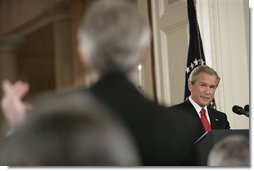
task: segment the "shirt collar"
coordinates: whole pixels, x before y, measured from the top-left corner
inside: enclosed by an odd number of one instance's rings
[[[202,107],[197,104],[191,97],[192,96],[189,96],[189,100],[192,105],[193,105],[199,116],[201,115],[200,112],[202,108]],[[208,113],[207,106],[203,107],[206,111],[207,115]]]

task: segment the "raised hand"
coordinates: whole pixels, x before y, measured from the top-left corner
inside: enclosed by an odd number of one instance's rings
[[[32,108],[30,104],[23,102],[22,99],[27,93],[29,90],[29,84],[22,81],[18,81],[13,84],[9,81],[7,80],[2,81],[3,96],[1,100],[1,105],[3,113],[9,125],[12,129],[14,129],[24,122],[25,122],[27,112]]]

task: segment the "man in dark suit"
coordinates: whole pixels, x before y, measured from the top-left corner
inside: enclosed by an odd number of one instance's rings
[[[143,96],[136,87],[133,75],[137,68],[138,64],[142,63],[149,53],[150,41],[150,32],[149,27],[143,17],[139,15],[135,5],[122,1],[106,0],[91,7],[84,19],[81,22],[79,30],[79,50],[81,59],[90,66],[94,83],[89,90],[100,100],[110,107],[127,126],[133,135],[142,159],[142,165],[171,165],[175,166],[184,165],[193,165],[194,157],[192,140],[194,131],[184,128],[180,125],[185,123],[184,119],[180,122],[177,118],[172,115],[168,115],[165,107],[163,107]]]
[[[190,126],[198,125],[199,129],[196,135],[196,140],[203,134],[208,131],[215,129],[231,129],[225,113],[216,110],[208,106],[213,99],[215,92],[220,80],[220,78],[215,70],[208,66],[204,65],[203,66],[199,66],[194,69],[191,74],[188,80],[188,87],[191,93],[191,94],[183,103],[172,106],[168,108],[168,113],[176,113],[187,116],[190,122]],[[202,112],[204,115],[204,120],[202,120]]]
[[[138,147],[144,165],[171,165],[175,166],[188,165],[194,165],[195,159],[194,146],[193,146],[195,131],[183,126],[187,123],[185,118],[179,119],[180,118],[168,114],[165,108],[159,105],[143,96],[129,80],[124,75],[111,73],[107,75],[104,75],[102,79],[92,86],[90,90],[101,100],[106,104],[122,119],[133,135]]]
[[[132,134],[142,161],[142,165],[151,166],[173,166],[194,165],[195,156],[193,146],[196,130],[195,125],[190,130],[188,126],[188,122],[184,116],[177,116],[168,114],[166,108],[158,104],[143,96],[135,86],[133,76],[137,68],[138,64],[142,63],[145,58],[149,54],[150,38],[150,33],[149,26],[144,18],[139,13],[135,5],[128,1],[104,0],[95,2],[88,10],[81,22],[78,33],[79,50],[80,58],[84,64],[90,67],[92,85],[89,89],[79,90],[80,93],[87,91],[92,92],[96,98],[108,106],[126,126]]]

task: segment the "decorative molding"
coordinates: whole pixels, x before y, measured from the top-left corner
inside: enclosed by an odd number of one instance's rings
[[[187,6],[186,0],[160,0],[162,1],[158,1],[159,13],[158,13],[161,18],[164,14],[173,10],[176,10],[182,7],[183,6],[187,7],[185,6]]]
[[[164,31],[167,33],[173,32],[178,30],[182,28],[184,28],[188,26],[188,20],[186,19],[173,25],[171,25],[165,28],[163,28],[163,32]]]
[[[187,4],[186,0],[167,0],[167,5],[172,5],[184,3]],[[194,1],[195,1],[196,0],[194,0]]]
[[[22,3],[17,0],[2,0],[0,3],[0,36],[8,35],[12,35],[12,34],[16,35],[21,33],[26,34],[24,33],[30,32],[37,28],[41,26],[42,23],[46,24],[49,22],[68,17],[68,7],[63,0],[22,0]]]
[[[174,3],[178,1],[179,0],[169,0],[167,1],[169,5]]]
[[[248,64],[248,59],[247,52],[248,54],[248,49],[245,43],[246,39],[245,28],[246,30],[247,25],[244,25],[244,9],[242,5],[244,5],[243,1],[237,0],[233,3],[226,1],[222,2],[219,0],[215,0],[211,1],[208,1],[208,12],[210,32],[210,41],[212,62],[212,66],[218,73],[222,79],[217,90],[215,97],[218,110],[225,112],[231,125],[231,128],[236,129],[249,129],[249,119],[236,115],[232,114],[232,105],[237,104],[242,105],[249,104],[249,89]]]
[[[1,37],[0,40],[0,49],[1,53],[3,51],[11,51],[15,50],[18,46],[18,45],[24,41],[24,39],[20,37],[11,36],[9,37]]]
[[[167,33],[163,31],[160,31],[161,49],[161,65],[160,63],[161,69],[161,73],[158,75],[161,77],[162,85],[161,84],[162,92],[162,99],[164,99],[160,102],[164,105],[169,105],[171,101],[170,90],[170,80],[168,64],[168,56],[169,56],[168,52],[168,48]]]
[[[152,1],[153,9],[153,25],[154,41],[155,65],[156,81],[157,97],[159,103],[168,106],[177,102],[181,101],[182,95],[178,92],[182,91],[174,80],[175,78],[182,79],[182,74],[179,78],[178,71],[179,69],[178,65],[181,64],[182,66],[182,61],[185,55],[184,52],[186,49],[185,45],[185,41],[187,41],[187,32],[188,24],[187,15],[186,0],[178,0],[171,4],[168,4],[169,0],[163,0],[159,1]],[[176,42],[180,44],[184,45],[181,49],[169,49],[176,46],[174,46],[175,39],[177,39]],[[182,56],[176,59],[177,63],[174,67],[173,61],[174,55],[178,55]],[[177,34],[181,35],[181,41],[177,38]],[[177,80],[178,83],[183,82],[178,80]],[[172,69],[177,66],[177,69]],[[170,63],[172,66],[168,67]]]

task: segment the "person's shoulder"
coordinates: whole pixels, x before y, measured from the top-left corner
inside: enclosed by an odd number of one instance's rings
[[[227,118],[227,117],[226,113],[222,112],[210,107],[208,107],[208,112],[215,116],[215,118],[219,120],[223,123],[225,124],[223,128],[224,129],[230,129],[230,124]]]
[[[173,110],[186,108],[190,107],[191,104],[187,101],[184,101],[184,102],[173,105],[167,107],[167,110]]]
[[[73,88],[69,88],[63,89],[61,90],[56,92],[52,91],[44,93],[40,95],[33,100],[33,105],[36,106],[40,106],[45,104],[48,105],[48,104],[57,102],[62,101],[69,101],[69,102],[73,101],[77,101],[80,99],[84,99],[89,97],[87,96],[92,96],[91,92],[90,92],[86,89],[82,87],[77,87]]]
[[[223,112],[218,110],[213,108],[214,107],[207,107],[209,111],[211,111],[215,113],[217,113],[226,114]]]
[[[226,113],[223,112],[218,110],[211,107],[208,107],[208,111],[214,114],[214,115],[221,116],[226,116]]]
[[[139,92],[138,93],[136,97],[139,98],[135,100],[138,100],[135,102],[139,101],[142,106],[143,106],[147,109],[144,110],[149,111],[158,111],[160,113],[165,113],[166,109],[167,109],[164,105],[153,99],[152,98],[145,95]]]

